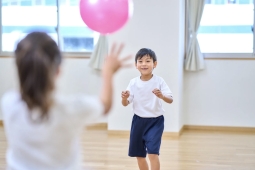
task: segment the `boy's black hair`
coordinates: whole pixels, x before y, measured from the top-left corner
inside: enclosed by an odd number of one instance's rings
[[[140,59],[146,55],[150,56],[151,59],[152,57],[153,61],[153,62],[157,61],[157,59],[156,55],[154,51],[148,48],[143,48],[141,49],[137,52],[137,53],[135,57],[135,61],[137,64],[137,60]]]

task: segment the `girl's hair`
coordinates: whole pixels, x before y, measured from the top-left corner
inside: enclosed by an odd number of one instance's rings
[[[51,95],[55,85],[55,77],[62,59],[61,53],[56,43],[50,36],[43,32],[31,32],[23,39],[18,43],[15,52],[16,63],[18,71],[20,89],[22,98],[26,103],[29,109],[38,108],[40,109],[42,114],[41,117],[42,119],[47,118],[49,109],[53,101],[52,100]]]
[[[137,60],[138,60],[147,55],[149,55],[149,57],[153,59],[153,62],[157,61],[157,57],[154,51],[148,48],[143,48],[141,49],[137,52],[137,53],[135,57],[135,61],[137,64]]]

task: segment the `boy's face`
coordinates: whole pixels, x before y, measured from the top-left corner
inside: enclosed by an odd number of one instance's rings
[[[154,63],[153,60],[149,55],[146,55],[141,58],[137,60],[136,64],[135,64],[137,69],[140,71],[141,75],[151,75],[154,68],[155,68],[157,64],[156,60]]]

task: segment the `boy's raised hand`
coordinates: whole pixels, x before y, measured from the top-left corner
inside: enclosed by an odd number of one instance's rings
[[[159,89],[155,88],[152,92],[158,97],[161,99],[163,99],[163,97],[164,97],[162,93]]]
[[[103,71],[109,73],[113,74],[118,71],[121,67],[129,67],[133,65],[134,64],[127,63],[132,57],[132,55],[127,56],[123,58],[120,58],[120,55],[124,47],[124,44],[116,45],[118,44],[114,43],[111,48],[109,55],[106,57],[103,69]]]
[[[130,96],[130,92],[128,91],[122,91],[121,95],[122,99],[126,99]]]

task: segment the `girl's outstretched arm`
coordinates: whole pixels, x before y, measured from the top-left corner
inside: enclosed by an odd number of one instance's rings
[[[116,72],[121,68],[124,67],[128,67],[132,65],[126,62],[130,60],[132,56],[127,56],[121,59],[119,57],[122,51],[124,46],[123,44],[119,45],[114,44],[111,49],[110,53],[106,58],[105,63],[102,70],[102,79],[103,81],[101,91],[100,98],[105,108],[104,113],[107,114],[111,108],[112,104],[113,88],[113,77]]]

